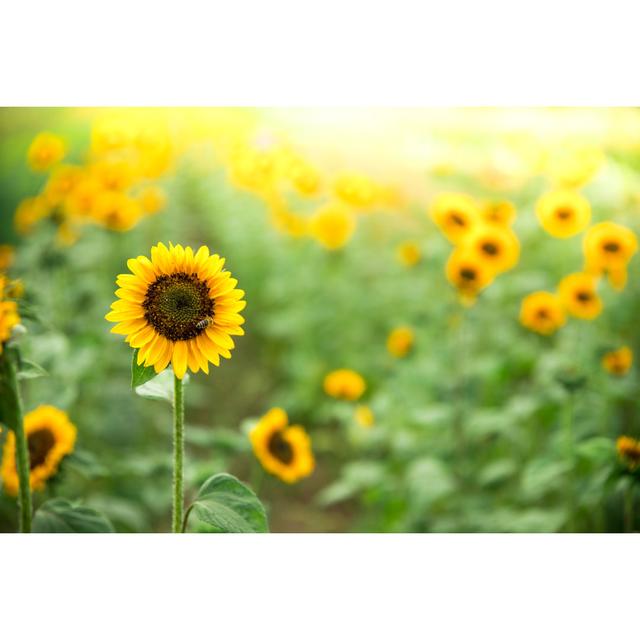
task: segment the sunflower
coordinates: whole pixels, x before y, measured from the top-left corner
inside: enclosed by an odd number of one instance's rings
[[[362,376],[358,373],[349,369],[339,369],[331,372],[325,377],[323,386],[325,391],[328,395],[338,399],[353,400],[357,400],[362,396],[366,389],[366,384]]]
[[[431,209],[431,216],[435,222],[449,240],[455,245],[462,240],[475,225],[479,221],[480,211],[477,205],[473,199],[467,195],[454,193],[452,194],[445,193],[438,196],[435,200]]]
[[[2,244],[0,247],[0,271],[5,271],[13,264],[15,256],[15,250],[13,246],[6,244]]]
[[[17,304],[14,300],[5,300],[6,287],[7,283],[5,277],[0,274],[0,355],[3,350],[3,344],[10,338],[14,326],[20,323],[20,317],[18,313]]]
[[[538,201],[536,205],[536,212],[541,225],[550,235],[559,238],[567,238],[575,235],[585,229],[591,220],[591,207],[586,198],[574,191],[561,189],[546,193]]]
[[[520,245],[517,237],[514,232],[507,228],[484,224],[475,227],[466,237],[463,246],[473,253],[496,273],[502,272],[512,268],[518,262],[520,251]]]
[[[627,373],[632,366],[633,358],[633,352],[628,346],[624,346],[616,350],[605,353],[602,358],[602,367],[611,374],[621,376]]]
[[[558,293],[565,308],[568,313],[580,319],[592,320],[600,314],[602,310],[602,302],[596,291],[597,280],[594,276],[584,273],[575,273],[567,276],[561,281],[558,287]]]
[[[391,331],[387,339],[387,351],[393,356],[397,358],[405,357],[409,352],[413,346],[415,338],[414,332],[410,327],[402,326]]]
[[[164,191],[159,187],[151,185],[142,190],[138,197],[138,201],[144,213],[151,215],[157,213],[165,207],[167,199]]]
[[[65,212],[71,216],[81,219],[88,219],[93,215],[95,204],[98,198],[103,191],[102,185],[95,178],[87,177],[82,178],[74,185],[72,189],[65,198],[64,202]]]
[[[421,259],[421,251],[420,247],[416,242],[406,241],[397,246],[397,257],[400,263],[407,267],[412,267],[419,263]]]
[[[334,185],[334,192],[337,198],[338,198],[348,205],[361,209],[365,209],[372,206],[375,202],[377,198],[377,188],[373,181],[365,175],[353,173],[349,173],[338,177]]]
[[[586,269],[595,273],[607,272],[611,271],[616,272],[625,271],[627,265],[638,249],[638,242],[635,234],[631,229],[615,223],[607,221],[595,225],[586,232],[583,242],[583,247],[586,263]]]
[[[493,201],[485,204],[481,210],[481,217],[484,222],[489,224],[493,224],[501,226],[510,226],[514,222],[516,215],[516,210],[514,205],[508,201]]]
[[[542,335],[549,335],[553,333],[564,325],[566,321],[565,313],[561,302],[557,295],[544,291],[540,291],[531,294],[525,297],[522,302],[520,313],[520,321],[523,326]]]
[[[640,466],[640,441],[629,436],[622,436],[617,439],[616,446],[617,451],[620,458],[632,472]]]
[[[40,490],[44,488],[46,480],[55,474],[62,459],[73,451],[76,439],[77,429],[70,421],[65,412],[51,405],[43,405],[26,414],[24,418],[24,428],[29,452],[30,466],[30,485],[32,490]],[[19,482],[15,459],[15,434],[9,430],[4,447],[1,472],[5,491],[10,495],[17,495]]]
[[[289,426],[286,412],[280,408],[272,408],[261,418],[250,433],[250,439],[256,456],[266,471],[276,476],[286,483],[293,483],[311,474],[315,465],[310,438],[301,426],[295,425]]]
[[[75,165],[60,165],[52,173],[44,188],[44,196],[47,202],[53,207],[62,204],[75,187],[85,176],[83,169]]]
[[[446,276],[450,283],[455,286],[464,298],[473,299],[478,293],[492,282],[494,277],[494,272],[489,266],[474,253],[458,248],[452,253],[447,262],[446,267]]]
[[[194,254],[192,248],[159,243],[151,249],[151,260],[145,256],[129,260],[127,265],[132,273],[118,275],[116,296],[120,299],[111,305],[112,311],[106,315],[106,320],[119,323],[110,331],[127,336],[125,340],[134,348],[139,349],[137,361],[139,365],[152,366],[158,374],[171,363],[176,376],[182,380],[188,366],[193,373],[201,369],[208,374],[208,361],[219,366],[220,356],[230,359],[234,343],[230,336],[245,334],[241,326],[245,320],[238,314],[247,304],[243,301],[244,291],[236,288],[237,282],[223,267],[225,260],[217,255],[210,255],[207,247],[203,246]]]
[[[93,208],[93,217],[97,223],[103,225],[107,228],[116,231],[126,231],[134,227],[143,215],[142,208],[139,202],[124,193],[116,191],[102,191],[97,196]]]
[[[25,198],[19,204],[16,210],[14,220],[14,225],[18,233],[22,235],[28,234],[38,222],[48,216],[51,211],[51,206],[43,195]]]
[[[354,413],[354,417],[357,424],[362,427],[367,428],[371,428],[375,422],[375,418],[373,413],[370,407],[362,404],[357,406]]]
[[[65,154],[66,150],[64,141],[59,136],[46,132],[37,135],[28,149],[27,158],[29,166],[35,171],[41,172],[49,170],[53,166],[62,160]]]
[[[322,207],[312,216],[309,227],[311,235],[327,249],[334,250],[341,248],[349,241],[355,231],[356,225],[354,217],[348,207],[337,202],[333,202]]]

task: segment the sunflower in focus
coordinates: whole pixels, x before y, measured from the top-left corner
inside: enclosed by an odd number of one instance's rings
[[[44,132],[37,135],[29,147],[27,154],[28,163],[31,169],[35,171],[42,172],[46,171],[59,162],[64,158],[66,151],[66,147],[64,141],[59,136],[46,132]]]
[[[326,393],[330,396],[338,399],[351,400],[349,401],[357,400],[363,395],[366,389],[366,384],[362,376],[358,373],[349,369],[339,369],[331,372],[325,377],[323,386]]]
[[[558,238],[567,238],[578,234],[588,226],[591,218],[591,207],[587,199],[575,191],[561,189],[546,193],[539,199],[536,205],[536,212],[541,226],[551,235]]]
[[[5,300],[7,282],[4,276],[0,273],[0,355],[3,350],[3,345],[11,336],[13,328],[20,323],[20,317],[18,313],[17,303],[14,300]]]
[[[631,471],[635,471],[640,465],[640,441],[629,436],[622,436],[617,439],[616,448],[619,456],[621,460]]]
[[[462,194],[450,194],[446,193],[438,195],[431,208],[431,215],[434,221],[445,235],[453,244],[457,244],[468,234],[478,221],[480,217],[480,211],[475,201],[469,196]]]
[[[402,326],[396,328],[390,332],[386,344],[388,352],[393,356],[397,358],[402,358],[406,356],[412,348],[415,340],[415,335],[413,330],[410,327]]]
[[[112,310],[105,316],[108,321],[117,323],[110,331],[123,335],[132,348],[139,349],[137,360],[139,365],[152,366],[158,374],[171,363],[176,376],[182,379],[188,367],[194,374],[201,369],[208,374],[208,362],[219,365],[220,357],[230,358],[234,343],[231,336],[244,334],[242,327],[244,320],[239,313],[246,305],[243,291],[236,288],[237,282],[224,267],[225,260],[216,254],[210,255],[208,247],[203,246],[194,254],[192,248],[178,245],[159,243],[151,249],[151,258],[139,256],[126,262],[131,273],[118,275],[116,295],[119,299],[110,306]]]
[[[341,248],[349,241],[356,229],[356,223],[353,215],[347,207],[337,202],[333,202],[322,207],[311,217],[309,225],[310,232],[313,237],[328,250],[335,250]]]
[[[555,332],[565,324],[566,318],[562,304],[558,296],[548,292],[540,291],[528,295],[523,299],[520,311],[520,321],[523,326],[542,335],[549,335]]]
[[[494,278],[494,272],[478,255],[472,252],[458,248],[453,251],[446,264],[446,276],[450,283],[457,289],[464,299],[470,302],[474,300],[478,293],[492,282]]]
[[[602,358],[602,365],[605,370],[611,374],[621,376],[626,374],[632,366],[633,360],[633,351],[627,346],[620,347],[622,348],[605,353]]]
[[[249,434],[254,453],[266,471],[276,476],[286,483],[294,483],[311,474],[316,466],[311,446],[311,440],[303,428],[297,425],[288,426],[288,417],[285,411],[280,408],[272,408],[261,418]]]
[[[76,439],[77,429],[70,421],[65,412],[53,406],[44,405],[24,415],[24,428],[29,452],[30,472],[30,485],[33,490],[42,490],[47,480],[55,474],[62,459],[73,451]],[[6,493],[13,496],[18,495],[19,481],[15,459],[15,435],[13,431],[9,431],[4,447],[1,473]]]
[[[558,287],[558,293],[563,305],[568,313],[580,319],[591,320],[598,316],[601,313],[603,305],[601,300],[597,293],[597,279],[592,275],[585,273],[574,273],[563,278]]]
[[[631,229],[612,222],[603,222],[593,226],[586,232],[583,243],[587,271],[596,274],[606,272],[612,285],[618,289],[623,288],[626,282],[626,270],[629,262],[638,249],[638,243],[636,235]]]
[[[484,222],[488,224],[492,224],[506,227],[512,225],[516,217],[516,211],[515,206],[510,202],[505,200],[503,201],[494,201],[486,203],[481,210],[481,217]]]
[[[485,263],[497,274],[513,268],[519,259],[520,249],[520,243],[514,232],[510,229],[492,225],[483,224],[475,227],[467,236],[464,241],[463,246]]]
[[[397,246],[397,257],[400,263],[409,268],[414,266],[420,262],[421,258],[421,251],[420,247],[416,242],[410,241],[406,241]]]

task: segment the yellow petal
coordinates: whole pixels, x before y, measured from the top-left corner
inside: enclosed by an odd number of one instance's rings
[[[182,379],[186,373],[188,352],[187,343],[184,341],[178,341],[174,343],[172,360],[172,364],[175,375],[180,379]]]

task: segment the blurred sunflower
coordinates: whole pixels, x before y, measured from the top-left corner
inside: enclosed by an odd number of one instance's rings
[[[138,201],[144,213],[152,215],[160,211],[165,207],[167,198],[165,192],[159,187],[151,185],[144,188],[140,193],[138,197]]]
[[[354,415],[355,420],[358,425],[365,428],[369,428],[373,426],[375,422],[375,418],[373,413],[370,407],[362,404],[357,406],[355,410]]]
[[[580,319],[591,320],[598,316],[601,312],[603,307],[602,302],[596,291],[597,280],[594,276],[584,273],[574,273],[563,278],[558,287],[558,293],[563,305],[568,313]]]
[[[583,243],[586,265],[586,270],[595,274],[606,272],[612,285],[617,289],[623,288],[626,283],[626,269],[629,262],[638,249],[638,242],[635,234],[631,229],[609,221],[596,224],[586,232]]]
[[[6,271],[13,263],[15,256],[15,250],[12,246],[7,244],[2,244],[4,245],[0,245],[0,271]]]
[[[414,332],[410,327],[402,326],[392,330],[388,336],[386,345],[389,353],[396,358],[401,358],[406,356],[413,346],[415,338]]]
[[[102,191],[98,193],[93,206],[93,219],[99,224],[103,225],[107,228],[116,231],[127,231],[134,227],[139,221],[142,215],[142,209],[139,202],[126,194],[118,191]]]
[[[494,278],[494,272],[478,255],[469,251],[458,248],[450,255],[446,265],[446,276],[450,283],[459,291],[462,296],[468,300],[472,300],[479,292],[490,284]]]
[[[358,373],[349,369],[339,369],[331,372],[325,377],[323,386],[325,391],[328,395],[338,399],[353,400],[359,399],[364,393],[366,389],[366,384],[362,376]]]
[[[543,291],[539,291],[528,295],[523,299],[520,312],[520,321],[524,327],[543,335],[549,335],[553,333],[564,325],[566,321],[565,313],[561,302],[557,295]]]
[[[370,207],[375,203],[377,195],[377,189],[375,183],[364,174],[349,173],[341,176],[336,179],[334,186],[334,192],[337,198],[346,204],[359,209],[365,209]]]
[[[96,200],[103,191],[102,185],[94,178],[86,176],[80,179],[73,187],[65,198],[64,203],[65,210],[70,216],[85,220],[90,219],[94,211]]]
[[[38,222],[50,214],[51,207],[43,195],[39,195],[34,197],[27,197],[20,202],[15,212],[14,225],[18,233],[22,235],[28,234]]]
[[[135,169],[131,162],[124,159],[113,159],[109,160],[102,160],[93,164],[89,168],[90,175],[100,183],[105,190],[123,191],[129,188],[133,184],[136,177],[135,173]]]
[[[439,195],[435,200],[431,208],[431,215],[434,221],[449,240],[454,244],[460,242],[476,224],[480,217],[480,211],[475,201],[465,194],[445,193]]]
[[[4,276],[0,273],[0,355],[3,350],[3,345],[11,336],[12,331],[15,326],[20,323],[20,317],[18,313],[17,303],[12,300],[5,300],[7,282]]]
[[[602,365],[605,370],[611,374],[621,376],[627,373],[631,367],[633,362],[633,352],[628,346],[624,346],[616,350],[605,353],[602,358]]]
[[[544,194],[538,201],[536,205],[536,211],[541,227],[551,235],[558,238],[567,238],[573,236],[582,231],[588,226],[591,218],[591,207],[587,199],[575,191],[567,190],[556,190]]]
[[[493,225],[484,224],[475,227],[468,235],[463,244],[466,249],[473,253],[496,273],[505,271],[514,267],[519,258],[520,250],[520,243],[514,232],[510,229]]]
[[[410,241],[406,241],[398,245],[397,250],[397,257],[400,263],[407,267],[412,267],[419,263],[421,259],[421,252],[420,247],[416,242]]]
[[[578,188],[586,184],[597,174],[604,162],[605,156],[597,146],[572,143],[568,144],[564,143],[552,153],[549,163],[549,175],[554,182],[561,186],[571,188]]]
[[[238,314],[246,305],[243,291],[236,288],[237,282],[228,271],[223,270],[225,260],[217,255],[210,255],[207,247],[203,246],[194,254],[192,248],[159,243],[151,249],[151,260],[145,256],[128,260],[127,265],[132,273],[118,275],[116,296],[120,299],[111,305],[112,310],[105,316],[108,321],[117,323],[111,331],[125,336],[131,347],[139,349],[137,360],[139,365],[152,366],[158,374],[171,363],[176,376],[182,379],[188,367],[194,373],[201,369],[208,374],[208,361],[219,366],[220,356],[230,359],[234,343],[230,336],[245,334],[241,326],[245,320]]]
[[[640,465],[640,441],[629,436],[621,436],[617,439],[616,446],[617,452],[622,462],[632,471],[636,470]]]
[[[81,167],[73,165],[61,165],[54,170],[51,175],[45,186],[43,194],[48,203],[54,207],[61,204],[85,175]]]
[[[286,483],[294,483],[311,474],[315,466],[315,461],[312,451],[310,438],[301,426],[296,425],[288,426],[288,418],[286,412],[280,408],[272,408],[260,419],[249,435],[256,456],[266,471],[276,476]]]
[[[317,210],[310,220],[309,227],[311,235],[327,249],[334,250],[341,248],[349,241],[355,231],[356,223],[353,215],[347,207],[337,202],[333,202],[326,205]]]
[[[310,165],[303,160],[297,158],[288,164],[286,171],[286,176],[299,194],[305,196],[313,196],[319,191],[320,185],[320,178],[318,172]]]
[[[63,139],[56,135],[48,132],[44,132],[37,135],[29,147],[27,154],[28,163],[31,169],[40,172],[46,171],[59,162],[64,158],[66,151],[66,147]]]
[[[26,414],[24,418],[24,428],[29,452],[30,466],[30,485],[32,490],[39,490],[43,489],[48,478],[55,474],[62,459],[73,451],[76,439],[77,429],[70,421],[65,412],[53,406],[43,405]],[[18,495],[19,481],[15,459],[15,435],[13,431],[9,431],[4,447],[1,472],[5,491],[10,495]]]
[[[481,218],[485,223],[503,226],[510,226],[515,221],[516,213],[515,205],[508,201],[493,201],[485,204],[481,210]]]

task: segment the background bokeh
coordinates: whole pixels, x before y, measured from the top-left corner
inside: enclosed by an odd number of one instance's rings
[[[540,335],[520,323],[521,301],[534,291],[555,291],[563,277],[585,269],[584,229],[565,239],[544,231],[535,212],[540,196],[558,187],[580,193],[591,203],[591,225],[608,220],[640,232],[640,113],[633,109],[0,109],[0,244],[15,247],[7,277],[19,283],[17,295],[26,332],[19,343],[26,356],[49,374],[22,383],[26,410],[47,402],[65,410],[78,429],[77,447],[35,502],[54,495],[76,499],[107,514],[118,531],[166,531],[170,512],[171,430],[168,405],[136,395],[130,388],[131,351],[104,318],[114,297],[116,275],[126,271],[126,259],[146,254],[157,241],[207,246],[227,259],[226,265],[246,292],[245,331],[230,359],[207,375],[192,375],[186,388],[187,486],[192,492],[214,472],[229,471],[250,485],[266,505],[272,531],[628,531],[637,528],[637,469],[615,451],[619,436],[640,437],[636,366],[616,376],[601,363],[606,353],[626,346],[638,354],[639,272],[636,256],[628,262],[626,283],[614,287],[604,275],[597,283],[604,310],[589,321],[571,317],[551,335]],[[516,209],[512,227],[519,245],[517,262],[472,299],[462,296],[444,270],[453,248],[432,216],[434,202],[444,192],[470,195],[479,213],[506,201]],[[314,473],[293,485],[264,472],[247,436],[257,419],[272,407],[281,407],[310,434],[315,460]],[[102,184],[87,211],[71,196],[77,176],[67,185],[58,165],[41,171],[29,166],[28,149],[42,131],[62,137],[67,149],[63,164]],[[367,383],[363,396],[353,400],[330,397],[322,386],[326,374],[341,367],[357,371]],[[0,496],[0,531],[16,530],[15,498]],[[410,327],[411,343],[405,351],[386,344],[391,330]]]

